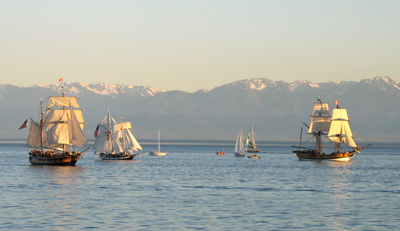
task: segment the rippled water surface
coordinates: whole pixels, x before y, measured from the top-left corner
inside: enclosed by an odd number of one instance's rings
[[[169,153],[164,157],[156,157],[144,154],[132,161],[104,161],[90,151],[74,167],[36,166],[29,165],[27,149],[23,144],[0,144],[0,228],[11,230],[87,230],[92,229],[115,230],[245,230],[399,230],[400,223],[400,144],[374,144],[349,162],[299,161],[293,153],[289,143],[265,143],[258,146],[269,153],[261,153],[261,159],[237,158],[233,156],[233,144],[228,142],[216,143],[170,143],[165,145],[165,150]],[[217,156],[215,152],[225,149],[226,156]],[[148,151],[156,146],[150,144],[142,146]]]

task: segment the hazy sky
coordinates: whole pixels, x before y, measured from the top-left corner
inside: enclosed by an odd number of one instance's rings
[[[242,79],[261,78],[286,81],[307,80],[319,82],[338,80],[360,80],[377,76],[389,76],[396,81],[400,81],[400,1],[378,0],[337,0],[333,1],[313,0],[278,0],[274,1],[262,0],[192,0],[140,0],[136,1],[120,0],[105,1],[97,0],[62,1],[56,0],[25,0],[0,0],[0,84],[12,84],[20,86],[29,86],[46,83],[57,83],[60,76],[67,82],[102,83],[141,85],[167,90],[182,90],[190,92],[205,88],[211,88]]]

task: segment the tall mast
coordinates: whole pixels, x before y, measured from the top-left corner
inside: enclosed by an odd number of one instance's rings
[[[111,125],[112,119],[111,120],[111,115],[110,111],[109,106],[107,106],[108,108],[108,126],[109,124],[108,133],[108,140],[111,145],[111,150],[112,154],[114,151],[114,146],[112,134],[111,127],[112,129]]]
[[[40,124],[40,130],[41,146],[41,153],[43,153],[44,149],[43,143],[44,143],[43,127],[44,126],[43,113],[43,102],[41,98],[40,105],[40,117],[41,115]]]
[[[122,140],[123,138],[123,151],[124,153],[126,149],[126,145],[124,132],[122,124],[123,122],[122,115],[120,119],[121,121],[121,129],[120,129]]]
[[[59,82],[61,82],[62,88],[62,97],[66,96],[65,95],[64,88],[63,78],[61,78],[60,77]],[[66,151],[66,144],[63,144],[63,153],[67,152]],[[65,110],[65,106],[63,106],[62,109]]]
[[[160,152],[160,131],[158,131],[158,149]]]

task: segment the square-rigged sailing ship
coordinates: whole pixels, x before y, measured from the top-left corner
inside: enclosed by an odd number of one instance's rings
[[[352,132],[350,128],[347,109],[339,107],[339,101],[335,101],[336,107],[333,109],[332,116],[330,116],[329,107],[329,103],[323,103],[319,95],[318,102],[314,103],[313,112],[311,116],[311,121],[310,126],[305,125],[309,128],[308,133],[313,135],[315,139],[315,147],[304,147],[300,139],[300,146],[296,146],[298,149],[294,151],[299,159],[333,160],[344,161],[348,161],[355,156],[355,152],[358,152],[362,149],[370,145],[370,144],[362,147],[357,145],[354,140]],[[335,151],[328,153],[324,153],[322,149],[322,137],[327,137],[329,141],[334,143]],[[346,145],[353,150],[343,151],[342,149],[342,143],[348,144]]]
[[[76,97],[64,95],[64,85],[61,78],[59,81],[62,82],[62,96],[49,96],[49,102],[46,108],[46,111],[43,111],[43,101],[40,102],[40,122],[38,123],[31,119],[30,128],[27,142],[27,146],[32,148],[29,153],[29,160],[32,165],[69,165],[74,166],[83,153],[89,149],[78,151],[78,147],[84,149],[84,145],[87,141],[83,133],[84,119]]]

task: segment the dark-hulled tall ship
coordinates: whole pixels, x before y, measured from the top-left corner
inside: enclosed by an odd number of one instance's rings
[[[31,119],[30,120],[30,128],[26,146],[33,148],[29,152],[29,160],[32,165],[69,165],[74,166],[78,160],[87,149],[83,151],[79,151],[78,148],[84,148],[84,145],[87,141],[83,133],[84,119],[76,97],[66,96],[64,94],[64,86],[62,82],[62,96],[49,96],[49,102],[44,112],[42,99],[40,102],[40,122],[38,123]],[[24,123],[28,124],[28,120]]]
[[[357,145],[354,140],[352,132],[349,123],[347,109],[339,107],[339,101],[335,101],[336,107],[332,110],[332,117],[329,112],[329,103],[322,103],[320,96],[318,98],[318,102],[314,103],[313,114],[312,112],[310,126],[308,126],[308,134],[312,134],[315,139],[315,145],[312,147],[305,147],[301,140],[300,142],[300,146],[296,146],[298,149],[294,151],[299,159],[331,160],[342,161],[348,161],[355,156],[355,152],[358,152],[362,149],[370,145],[370,144],[362,147]],[[322,139],[327,137],[334,147],[334,151],[330,153],[324,153],[322,146]],[[345,144],[351,149],[347,150],[343,150],[342,144]]]

